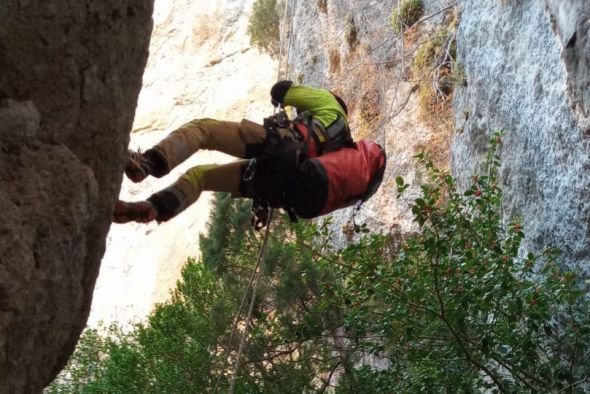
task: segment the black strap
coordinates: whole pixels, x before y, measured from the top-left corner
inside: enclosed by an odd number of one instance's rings
[[[307,143],[302,143],[303,136],[288,118],[285,111],[281,111],[265,119],[263,125],[267,132],[267,136],[261,157],[257,159],[251,159],[243,173],[243,181],[253,186],[258,191],[264,190],[268,193],[261,193],[253,199],[251,224],[257,230],[264,228],[266,224],[269,208],[282,208],[287,212],[291,221],[297,221],[297,217],[289,205],[283,186],[290,183],[300,163],[307,154]],[[281,182],[264,183],[263,179],[270,180],[269,173],[281,173],[281,170],[284,174],[281,178]],[[278,129],[288,130],[293,136],[292,140],[282,136]]]
[[[266,227],[269,215],[270,204],[262,198],[257,198],[253,200],[252,209],[251,226],[257,231],[259,231],[265,227]],[[287,205],[280,207],[286,211],[291,222],[294,223],[298,222],[298,218],[293,209],[293,208]]]
[[[302,118],[302,122],[308,127],[309,132],[313,137],[318,147],[318,155],[337,150],[344,147],[353,147],[354,144],[349,127],[343,117],[339,116],[326,128],[318,120],[313,118],[310,113],[307,111],[298,116]],[[317,133],[321,133],[323,141],[321,141]]]

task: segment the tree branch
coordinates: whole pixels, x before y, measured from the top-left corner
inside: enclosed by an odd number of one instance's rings
[[[331,369],[329,374],[327,378],[322,386],[319,391],[320,393],[324,393],[327,388],[330,387],[330,382],[334,373],[338,367],[341,363],[341,360],[339,360]]]
[[[435,292],[439,307],[441,319],[455,338],[459,346],[469,361],[488,375],[497,386],[500,391],[504,393],[508,393],[507,389],[497,376],[486,366],[474,357],[469,350],[467,346],[463,341],[462,337],[456,331],[446,316],[446,311],[440,290],[438,280],[439,280],[438,273],[438,255],[431,264],[431,268],[433,269]],[[438,232],[437,237],[438,239]]]

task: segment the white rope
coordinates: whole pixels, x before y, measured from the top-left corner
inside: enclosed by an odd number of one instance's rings
[[[229,393],[233,394],[235,390],[235,386],[240,367],[241,358],[246,342],[246,340],[250,326],[258,285],[258,281],[260,274],[260,264],[265,251],[270,230],[270,225],[272,220],[273,210],[272,207],[268,215],[264,240],[260,250],[256,265],[254,271],[254,280],[252,280],[246,290],[246,294],[251,284],[252,290],[252,295],[243,333],[241,339],[238,350],[230,384]]]
[[[262,246],[261,246],[256,264],[248,284],[246,288],[234,320],[232,330],[223,354],[223,366],[214,388],[213,393],[217,393],[218,391],[223,371],[227,362],[229,350],[235,334],[241,313],[245,303],[249,289],[252,288],[252,295],[243,331],[235,361],[228,393],[233,394],[239,373],[242,354],[246,345],[246,341],[251,322],[258,286],[258,281],[260,274],[260,266],[263,255],[265,251],[270,231],[270,224],[272,220],[273,210],[271,207],[268,215],[265,234]],[[283,43],[285,32],[287,29],[287,10],[291,10],[288,33],[289,36],[287,48],[285,77],[288,77],[289,61],[289,55],[292,38],[291,29],[294,11],[297,0],[294,0],[294,5],[290,7],[286,4],[283,20],[282,32],[280,34],[279,62],[277,72],[277,82],[281,79],[281,68],[283,53]]]

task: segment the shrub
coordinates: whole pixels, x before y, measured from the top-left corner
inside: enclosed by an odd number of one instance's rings
[[[253,6],[253,10],[249,21],[248,32],[251,44],[275,58],[280,54],[280,24],[284,3],[274,0],[256,0]]]
[[[419,80],[418,104],[421,114],[427,119],[444,107],[445,100],[452,94],[454,86],[464,84],[465,77],[462,69],[455,60],[456,56],[456,45],[454,28],[451,27],[447,28],[442,28],[438,31],[418,48],[414,57],[412,65],[412,72],[415,79]]]
[[[415,200],[411,209],[419,228],[417,234],[407,237],[399,247],[391,247],[387,238],[373,236],[342,252],[340,260],[354,262],[354,266],[345,270],[346,286],[341,290],[351,306],[346,320],[348,331],[361,339],[357,348],[387,361],[388,368],[380,372],[359,368],[351,380],[359,382],[384,382],[389,392],[402,393],[433,392],[488,392],[492,393],[555,392],[587,392],[590,369],[590,306],[579,286],[575,273],[565,271],[558,263],[558,251],[551,249],[534,253],[522,250],[523,228],[517,216],[505,224],[502,212],[502,196],[498,174],[500,133],[491,137],[492,147],[481,173],[473,178],[470,186],[463,192],[458,190],[454,179],[446,172],[435,167],[425,154],[416,155],[427,176],[427,182],[421,186],[421,196]],[[401,197],[409,186],[399,176],[396,180]]]
[[[401,1],[393,10],[391,17],[391,25],[396,33],[402,33],[407,28],[411,26],[417,22],[423,14],[424,10],[423,0],[400,0]]]

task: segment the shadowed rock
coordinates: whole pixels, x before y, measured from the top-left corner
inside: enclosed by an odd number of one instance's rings
[[[62,0],[27,1],[3,0],[0,6],[0,156],[0,393],[38,393],[62,368],[72,351],[88,316],[93,290],[110,223],[112,208],[119,192],[126,149],[147,56],[152,24],[151,17],[153,4],[152,0],[92,1],[73,2]]]

